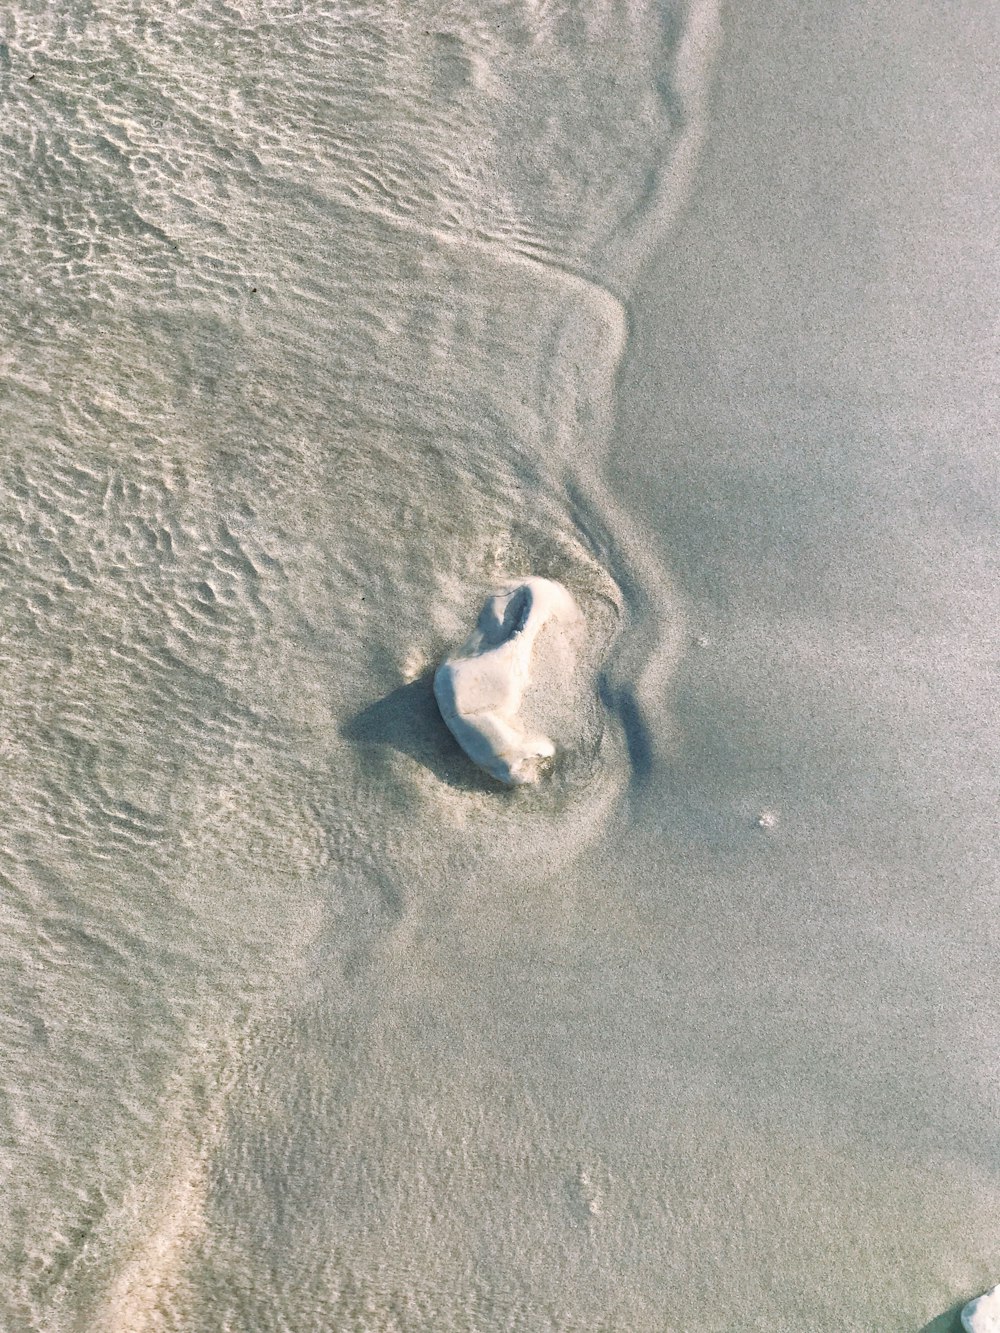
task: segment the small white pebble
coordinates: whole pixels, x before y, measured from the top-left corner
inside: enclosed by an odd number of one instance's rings
[[[409,654],[402,666],[401,676],[405,682],[410,683],[417,679],[427,668],[429,664],[428,658],[422,652],[415,650]]]
[[[698,635],[693,641],[695,646],[702,649],[708,647],[710,641],[707,635]]]
[[[764,829],[770,829],[775,827],[778,822],[778,817],[777,813],[769,810],[764,810],[757,815],[756,823],[759,828]]]

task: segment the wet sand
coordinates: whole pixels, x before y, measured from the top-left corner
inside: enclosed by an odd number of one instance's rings
[[[216,10],[139,21],[111,4],[77,20],[20,15],[4,47],[18,114],[3,150],[17,300],[4,314],[9,557],[7,938],[0,964],[15,1035],[3,1079],[10,1193],[2,1261],[10,1326],[45,1330],[675,1330],[918,1331],[997,1278],[996,732],[989,726],[996,662],[995,31],[985,5],[952,19],[886,6],[835,16],[819,5],[653,10],[586,6]],[[587,625],[576,656],[542,663],[561,680],[557,705],[536,705],[557,760],[541,783],[506,792],[471,766],[440,721],[431,678],[493,591],[534,574],[566,585]]]

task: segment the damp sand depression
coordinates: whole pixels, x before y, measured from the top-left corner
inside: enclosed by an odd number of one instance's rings
[[[717,14],[713,6],[200,4],[158,15],[124,4],[16,9],[3,35],[4,375],[5,782],[3,991],[14,1037],[5,1069],[4,1299],[13,1328],[148,1330],[912,1329],[991,1283],[996,1256],[995,1003],[992,997],[990,738],[982,728],[990,661],[985,426],[989,381],[986,35],[922,18],[901,43],[889,8],[849,22],[810,8]],[[431,679],[492,592],[532,575],[564,584],[587,626],[564,661],[557,635],[538,642],[563,685],[543,728],[558,750],[545,782],[506,792],[468,763],[437,715]]]

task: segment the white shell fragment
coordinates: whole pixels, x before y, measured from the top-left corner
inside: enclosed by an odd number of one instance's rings
[[[559,582],[533,577],[495,593],[487,601],[469,638],[441,664],[435,675],[434,691],[443,719],[466,754],[487,773],[509,786],[537,781],[540,762],[556,753],[554,743],[546,736],[528,734],[517,716],[529,677],[532,648],[539,631],[551,619],[570,624],[581,616],[569,592]]]
[[[1000,1284],[968,1303],[961,1312],[961,1321],[965,1333],[1000,1333]]]

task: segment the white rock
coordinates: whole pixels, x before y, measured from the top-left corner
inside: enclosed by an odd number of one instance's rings
[[[961,1320],[965,1333],[1000,1333],[1000,1284],[969,1303],[962,1309]]]
[[[504,784],[519,785],[537,780],[540,761],[556,753],[552,741],[543,735],[528,735],[517,716],[527,684],[533,644],[540,630],[550,619],[570,623],[581,617],[569,592],[558,582],[542,578],[530,578],[497,592],[487,600],[475,628],[463,645],[445,659],[435,674],[434,691],[443,718],[462,748],[476,764]]]

